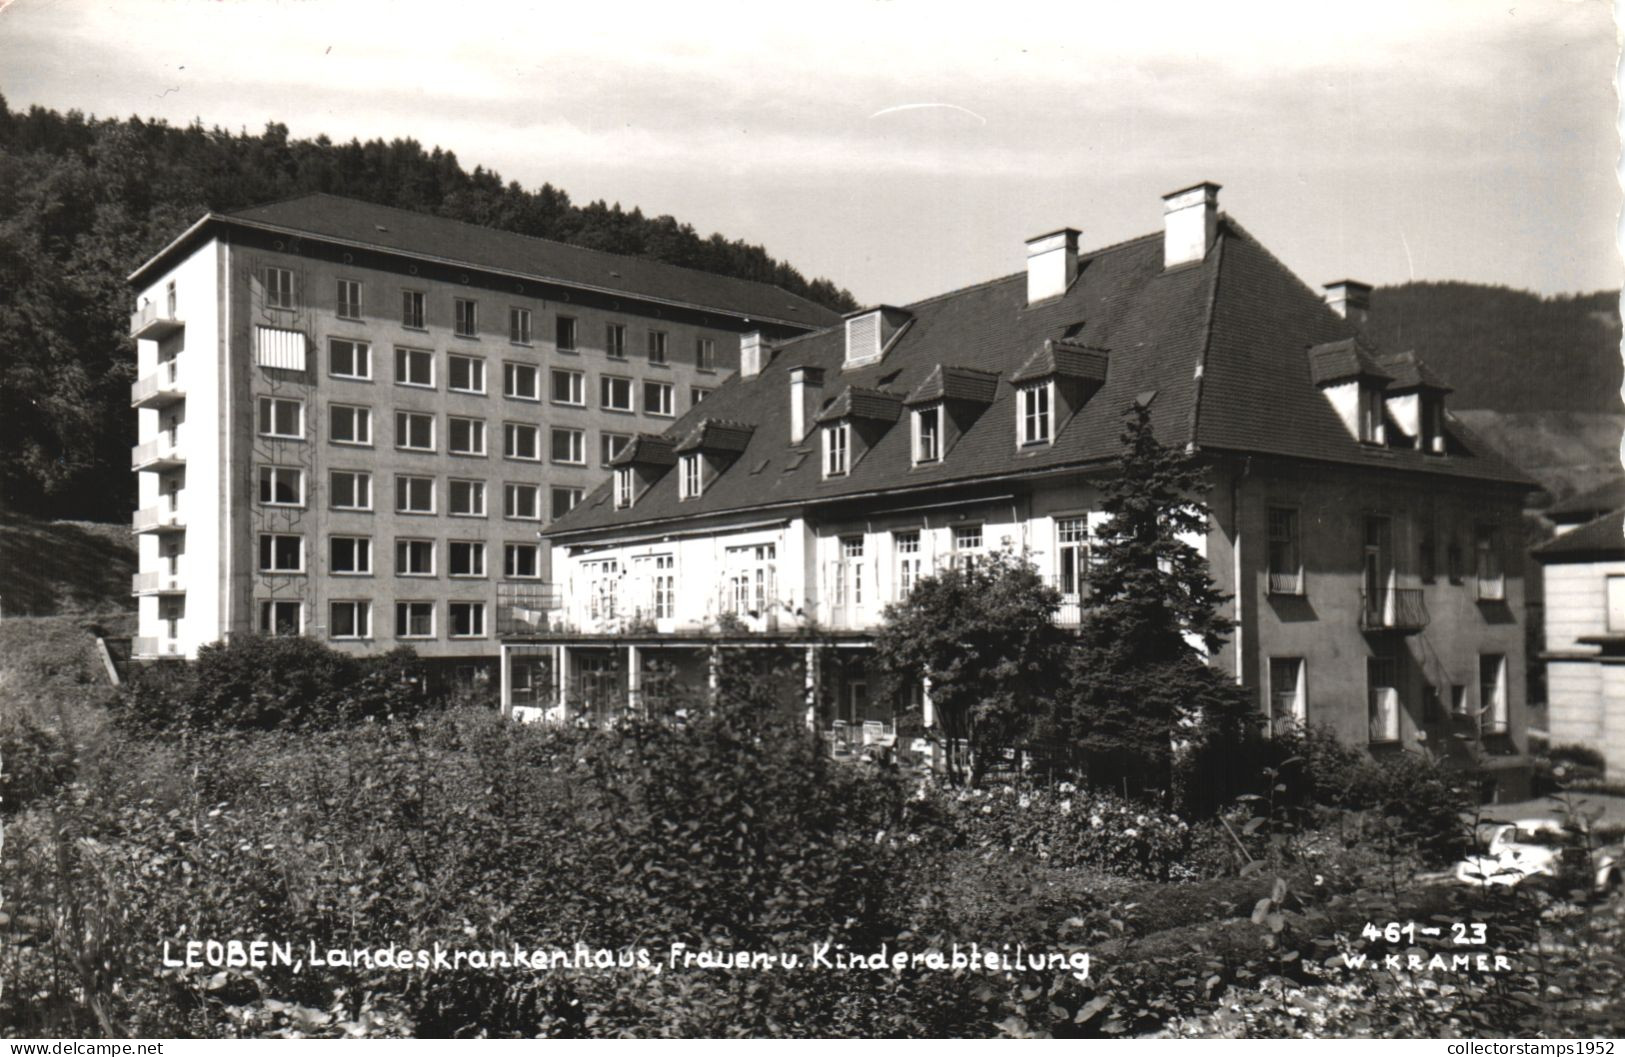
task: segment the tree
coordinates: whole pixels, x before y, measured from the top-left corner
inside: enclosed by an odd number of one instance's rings
[[[997,553],[971,566],[953,566],[917,581],[906,600],[888,605],[873,650],[886,676],[887,690],[894,694],[909,686],[927,683],[934,713],[934,729],[928,731],[947,751],[950,781],[978,784],[996,752],[1028,741],[1052,694],[1068,637],[1054,623],[1061,598],[1029,562],[1008,553]]]
[[[1089,578],[1090,599],[1076,649],[1070,652],[1065,700],[1055,717],[1060,733],[1082,753],[1090,784],[1135,792],[1158,789],[1171,796],[1176,747],[1197,754],[1241,742],[1257,714],[1245,692],[1207,662],[1205,654],[1218,649],[1233,626],[1219,611],[1227,598],[1215,585],[1202,554],[1187,540],[1206,534],[1209,511],[1201,500],[1207,489],[1205,472],[1197,456],[1162,446],[1153,436],[1148,405],[1139,402],[1127,413],[1118,472],[1103,486],[1102,510],[1109,516],[1093,542]]]

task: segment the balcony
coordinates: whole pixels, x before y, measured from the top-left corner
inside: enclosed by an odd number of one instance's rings
[[[132,658],[139,660],[149,660],[169,658],[177,659],[184,658],[184,653],[177,639],[150,637],[137,637],[132,640]]]
[[[157,472],[184,467],[186,460],[179,447],[175,435],[162,435],[132,448],[132,471],[153,471]]]
[[[133,338],[140,340],[160,340],[184,328],[184,323],[173,315],[173,311],[166,308],[161,308],[158,303],[149,301],[142,304],[131,313],[130,322],[130,333]]]
[[[186,589],[183,575],[177,572],[158,570],[134,574],[132,578],[132,594],[138,596],[148,596],[184,594]]]
[[[1501,575],[1478,575],[1475,579],[1477,600],[1481,602],[1504,602],[1506,598],[1506,588],[1505,577]]]
[[[1428,624],[1428,616],[1421,589],[1384,588],[1375,591],[1363,589],[1360,619],[1360,628],[1365,631],[1391,631],[1407,634],[1419,632]]]
[[[549,583],[500,582],[497,586],[496,629],[499,636],[538,634],[558,629],[560,622],[560,598],[556,585]]]
[[[1283,596],[1303,596],[1305,592],[1303,571],[1301,568],[1290,572],[1272,571],[1268,572],[1267,590],[1270,595]]]
[[[155,506],[138,509],[132,518],[132,531],[136,534],[159,534],[185,531],[185,520],[181,511],[164,506]]]
[[[154,372],[137,380],[131,387],[131,403],[133,408],[160,408],[184,399],[185,392],[180,380],[179,363],[177,359],[169,359]]]

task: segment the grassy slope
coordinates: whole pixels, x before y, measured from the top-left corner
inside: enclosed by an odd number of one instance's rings
[[[113,616],[133,611],[133,600],[130,596],[131,578],[136,566],[136,549],[127,525],[68,521],[40,521],[10,513],[0,514],[0,568],[5,570],[5,583],[0,589],[0,612],[8,619],[15,616],[83,615]]]
[[[1624,472],[1620,465],[1621,437],[1625,430],[1625,409],[1618,412],[1554,411],[1507,412],[1480,409],[1453,411],[1469,428],[1544,486],[1557,500],[1597,486]]]

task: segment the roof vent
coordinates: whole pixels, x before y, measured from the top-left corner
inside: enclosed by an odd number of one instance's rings
[[[849,314],[845,318],[845,356],[843,366],[847,368],[864,366],[880,360],[912,316],[904,309],[883,305],[875,308]]]

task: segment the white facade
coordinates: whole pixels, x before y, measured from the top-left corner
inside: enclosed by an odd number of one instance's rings
[[[1625,560],[1546,564],[1544,569],[1547,661],[1548,711],[1550,745],[1588,745],[1603,754],[1610,778],[1625,772],[1625,659],[1593,640],[1615,637],[1625,640]]]

